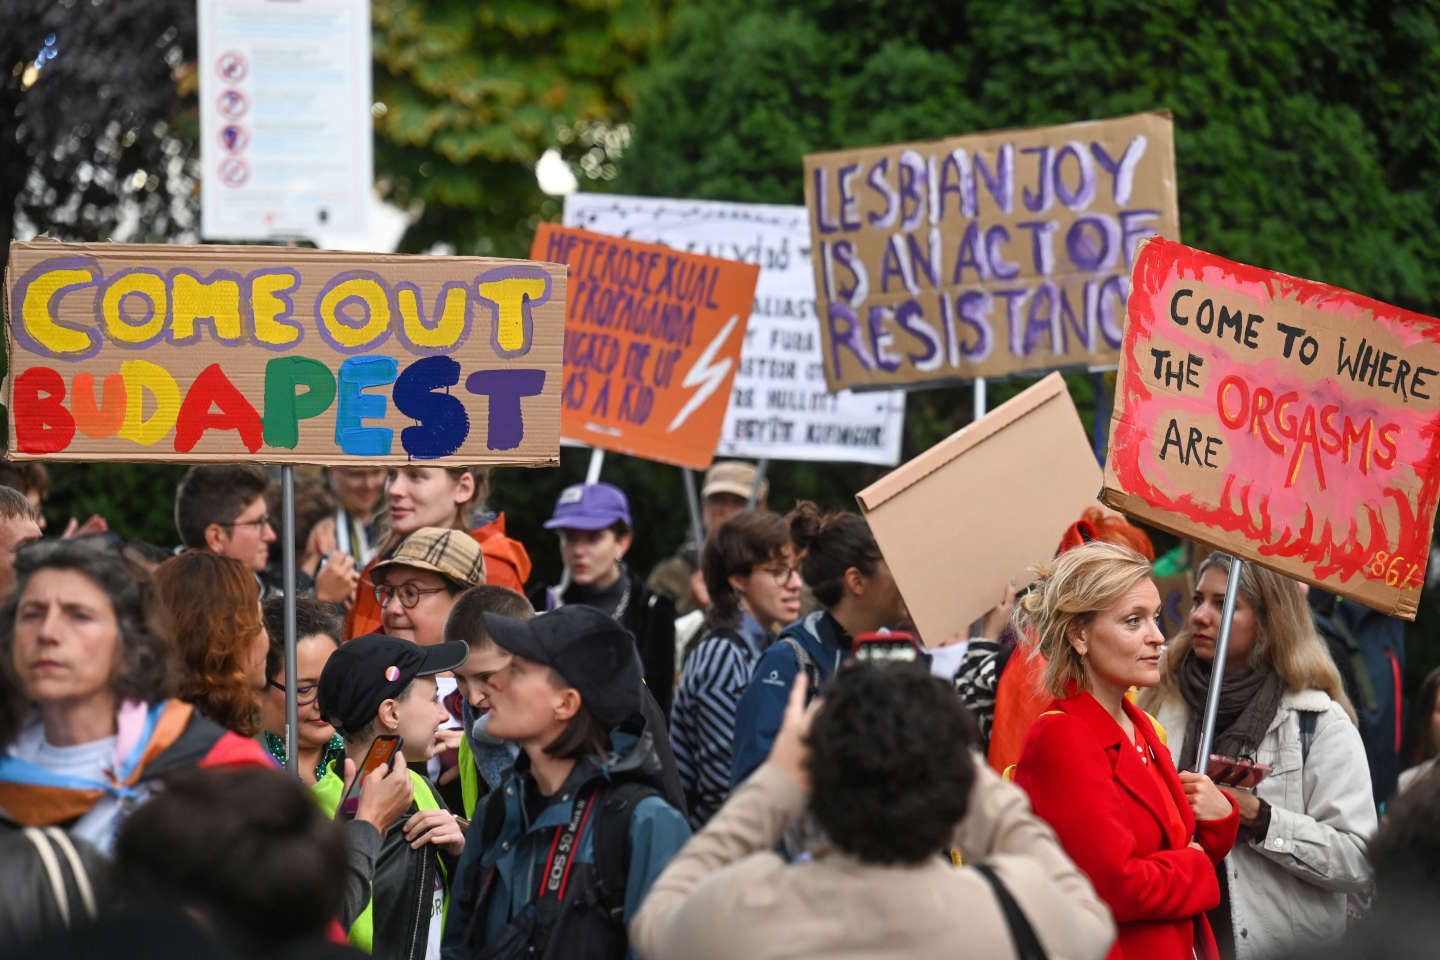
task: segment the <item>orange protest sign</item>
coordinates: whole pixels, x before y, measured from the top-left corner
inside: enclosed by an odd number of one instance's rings
[[[1440,322],[1338,288],[1236,263],[1167,240],[1153,239],[1142,245],[1136,262],[1111,432],[1104,501],[1125,513],[1403,618],[1415,618],[1440,488]]]
[[[625,454],[696,469],[708,468],[718,444],[759,275],[757,265],[686,253],[589,231],[541,224],[532,247],[533,257],[569,266],[570,285],[566,316],[561,431],[564,438]]]

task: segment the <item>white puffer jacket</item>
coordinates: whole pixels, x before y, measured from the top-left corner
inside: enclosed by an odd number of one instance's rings
[[[1225,861],[1237,960],[1257,960],[1340,936],[1346,929],[1346,893],[1364,890],[1372,877],[1365,850],[1377,826],[1367,760],[1361,736],[1342,708],[1320,689],[1286,693],[1256,752],[1255,760],[1272,768],[1255,793],[1272,806],[1269,827],[1263,841],[1237,844]],[[1168,733],[1168,745],[1178,764],[1190,712],[1182,697],[1169,697],[1155,715]],[[1303,711],[1318,714],[1308,756],[1302,763],[1299,715]]]

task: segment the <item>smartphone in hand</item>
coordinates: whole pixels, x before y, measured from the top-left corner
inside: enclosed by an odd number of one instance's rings
[[[1216,785],[1247,789],[1254,789],[1269,773],[1271,768],[1263,764],[1212,754],[1207,765],[1207,775]]]
[[[383,765],[388,765],[403,746],[403,736],[386,734],[378,736],[370,747],[357,773],[341,800],[338,811],[339,815],[353,818],[358,808],[359,797],[363,782],[367,776]]]

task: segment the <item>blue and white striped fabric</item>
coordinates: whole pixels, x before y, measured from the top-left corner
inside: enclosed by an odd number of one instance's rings
[[[671,740],[680,780],[685,791],[691,825],[698,830],[722,805],[729,795],[736,712],[739,700],[749,683],[756,664],[771,639],[755,619],[744,611],[738,628],[739,642],[733,633],[708,630],[685,660],[672,710]]]

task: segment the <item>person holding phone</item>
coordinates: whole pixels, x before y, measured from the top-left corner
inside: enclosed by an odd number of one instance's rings
[[[333,763],[313,788],[324,810],[332,816],[347,816],[352,805],[361,809],[378,767],[388,766],[392,772],[383,779],[403,775],[405,762],[423,763],[434,749],[436,730],[448,716],[438,700],[435,676],[464,664],[469,652],[464,644],[443,643],[425,647],[376,633],[351,640],[332,655],[321,672],[318,695],[321,714],[346,741],[346,774],[352,763],[357,771],[352,780]],[[465,845],[464,824],[448,811],[431,781],[410,769],[413,801],[396,821],[387,825],[373,869],[371,902],[348,925],[350,943],[377,956],[417,960],[436,955],[448,904],[449,877]]]
[[[1345,933],[1348,895],[1368,888],[1372,873],[1365,849],[1377,826],[1367,756],[1341,677],[1315,627],[1306,598],[1299,583],[1252,563],[1243,565],[1232,623],[1212,754],[1268,766],[1268,775],[1253,789],[1223,788],[1239,806],[1240,841],[1218,873],[1222,900],[1209,914],[1224,957],[1265,958],[1287,948],[1312,946]],[[1198,565],[1193,603],[1187,626],[1167,647],[1160,684],[1140,699],[1170,733],[1169,748],[1181,769],[1199,769],[1198,744],[1232,557],[1214,551]]]
[[[1159,628],[1161,600],[1147,559],[1129,547],[1095,541],[1036,567],[1036,587],[1020,598],[1017,616],[1021,634],[1045,657],[1044,681],[1053,699],[1027,732],[1013,781],[1028,793],[1036,814],[1051,825],[1064,849],[1088,877],[1117,920],[1118,939],[1109,957],[1154,960],[1214,960],[1219,954],[1206,914],[1221,901],[1215,871],[1235,842],[1238,819],[1234,804],[1204,774],[1178,774],[1153,721],[1126,697],[1130,688],[1159,684],[1163,636]]]

